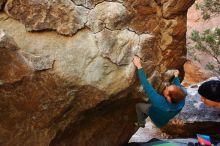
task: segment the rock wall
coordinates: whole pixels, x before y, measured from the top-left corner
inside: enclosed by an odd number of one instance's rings
[[[0,89],[0,145],[22,145],[43,146],[49,145],[100,146],[113,146],[125,144],[135,131],[134,123],[136,119],[135,110],[135,104],[144,94],[140,92],[139,84],[136,79],[135,68],[132,63],[132,57],[137,54],[142,58],[144,69],[155,87],[159,89],[165,80],[162,76],[169,69],[176,68],[181,69],[185,59],[186,51],[185,47],[186,21],[187,10],[194,1],[175,0],[128,0],[124,1],[118,0],[88,0],[84,1],[70,0],[1,0],[0,5],[1,10],[0,15]]]

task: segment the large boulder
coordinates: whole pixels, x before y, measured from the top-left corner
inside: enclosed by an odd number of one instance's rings
[[[140,87],[136,77],[135,68],[132,62],[132,58],[135,54],[141,57],[147,75],[156,89],[161,89],[162,84],[170,78],[162,78],[168,69],[181,69],[185,61],[186,50],[185,45],[186,21],[186,10],[181,13],[177,13],[174,18],[166,19],[162,17],[162,5],[153,0],[147,1],[139,0],[135,1],[131,0],[113,0],[109,1],[97,0],[87,0],[83,1],[73,0],[39,0],[8,0],[4,6],[5,12],[0,12],[0,28],[5,30],[3,34],[8,34],[11,41],[0,40],[1,48],[0,61],[2,70],[0,72],[1,79],[0,92],[0,145],[24,145],[41,146],[48,145],[101,146],[106,145],[113,146],[125,144],[135,131],[134,121],[136,121],[135,104],[140,98],[145,96]]]

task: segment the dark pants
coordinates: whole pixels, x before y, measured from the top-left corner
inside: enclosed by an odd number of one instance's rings
[[[137,103],[136,106],[136,110],[138,122],[140,125],[145,125],[145,120],[148,116],[148,112],[149,108],[151,105],[150,103]]]

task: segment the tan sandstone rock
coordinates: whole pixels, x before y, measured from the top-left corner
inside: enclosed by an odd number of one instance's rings
[[[161,13],[160,13],[161,11],[159,7],[156,3],[155,1],[150,1],[140,0],[136,1],[130,0],[124,1],[127,8],[131,13],[132,18],[131,21],[129,28],[139,33],[147,32],[151,32],[156,34],[159,33],[160,27],[159,29],[159,24]]]
[[[105,28],[112,30],[119,29],[123,29],[121,28],[125,27],[129,20],[129,13],[123,5],[119,3],[111,2],[104,2],[99,4],[95,7],[95,8],[91,10],[88,16],[88,20],[87,24],[89,28],[90,27],[93,32],[98,32],[104,29]]]
[[[177,15],[185,13],[190,6],[196,1],[194,0],[187,0],[189,1],[183,0],[160,0],[163,5],[162,12],[164,17],[167,18],[172,18]]]
[[[56,30],[58,33],[66,35],[72,35],[77,32],[77,30],[83,28],[87,20],[88,10],[85,8],[81,6],[77,6],[69,0],[56,0],[52,1],[46,0],[35,1],[37,0],[32,1],[24,0],[20,1],[16,0],[8,0],[5,7],[5,11],[6,11],[8,15],[22,22],[25,26],[28,31],[49,30]]]
[[[185,77],[184,75],[184,78],[183,83],[186,87],[187,86],[201,82],[209,78],[210,76],[210,74],[206,71],[200,68],[196,63],[196,62],[189,60],[184,64]]]
[[[30,75],[32,71],[31,67],[28,65],[27,60],[23,57],[19,51],[19,48],[13,39],[9,36],[2,30],[0,30],[0,55],[1,53],[0,62],[0,85],[2,84],[15,82],[20,80],[24,77]]]

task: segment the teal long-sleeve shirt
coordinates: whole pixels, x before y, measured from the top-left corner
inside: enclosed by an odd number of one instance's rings
[[[156,126],[160,128],[161,127],[165,126],[169,121],[171,119],[181,111],[185,104],[185,99],[176,104],[173,104],[167,101],[164,96],[161,95],[157,93],[157,92],[153,87],[148,81],[144,71],[142,67],[141,69],[138,69],[138,76],[146,94],[148,95],[150,102],[151,100],[151,105],[149,109],[148,114],[151,119]],[[181,87],[180,81],[178,77],[175,77],[173,81],[174,84],[178,86],[183,90],[185,91],[184,87],[182,85]]]

